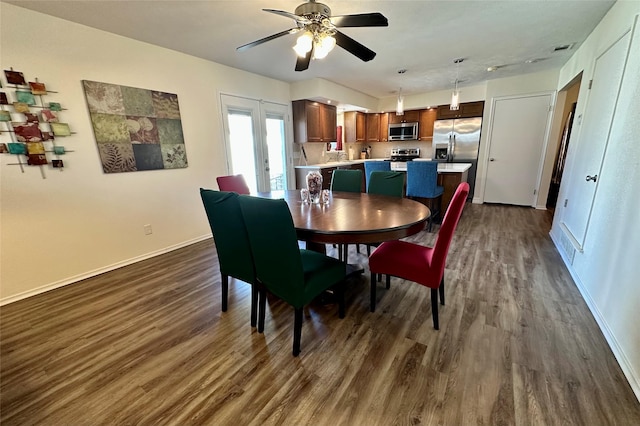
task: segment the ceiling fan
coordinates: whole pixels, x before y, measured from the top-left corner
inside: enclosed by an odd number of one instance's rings
[[[298,39],[294,49],[298,56],[295,68],[296,72],[308,69],[311,58],[318,59],[323,58],[337,45],[366,62],[371,60],[375,57],[376,53],[350,37],[341,32],[336,28],[347,27],[388,27],[388,19],[380,13],[371,13],[331,16],[331,11],[329,7],[314,0],[309,1],[300,5],[295,9],[295,13],[272,9],[261,9],[267,12],[294,19],[297,26],[289,29],[238,47],[239,52],[288,34],[303,33]]]

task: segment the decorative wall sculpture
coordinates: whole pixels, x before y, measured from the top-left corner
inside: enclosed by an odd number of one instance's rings
[[[0,91],[0,153],[14,155],[17,162],[4,164],[20,166],[21,172],[25,172],[25,166],[39,166],[42,177],[46,178],[44,166],[48,165],[61,171],[64,166],[59,156],[73,150],[66,150],[56,141],[56,137],[71,136],[73,133],[68,124],[59,122],[58,112],[63,110],[59,102],[45,102],[45,98],[58,93],[48,89],[45,84],[36,80],[27,82],[22,72],[11,70],[4,70],[4,74],[7,81],[7,89],[11,89],[13,102],[10,102],[8,94]],[[53,154],[54,159],[48,158],[47,153]],[[26,163],[22,160],[26,156]]]
[[[177,95],[163,92],[84,80],[83,83],[95,137],[103,167],[104,173],[114,173],[160,169],[184,168],[188,166]]]

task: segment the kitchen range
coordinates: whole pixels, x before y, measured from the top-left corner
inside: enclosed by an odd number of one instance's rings
[[[420,148],[392,148],[391,152],[390,161],[391,170],[402,171],[406,171],[406,162],[411,161],[420,157]]]

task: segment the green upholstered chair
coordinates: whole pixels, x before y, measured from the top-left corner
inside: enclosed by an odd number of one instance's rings
[[[370,175],[367,190],[368,194],[373,194],[390,196],[402,198],[404,194],[405,174],[401,172],[389,171],[372,171]],[[375,243],[373,244],[367,244],[367,255],[370,256],[372,246],[376,246],[379,245]]]
[[[362,184],[362,170],[342,169],[337,169],[333,171],[330,189],[331,187],[331,191],[354,192],[361,192]]]
[[[401,172],[387,171],[373,171],[370,176],[367,191],[368,193],[373,194],[384,195],[398,197],[403,197],[404,193],[405,174]]]
[[[239,195],[234,192],[224,192],[200,188],[200,193],[213,235],[217,253],[222,281],[222,311],[226,313],[228,304],[228,285],[230,277],[252,284],[251,303],[251,326],[256,326],[257,312],[257,299],[258,293],[255,285],[255,270],[247,233],[238,200]]]
[[[330,189],[333,191],[352,192],[357,193],[361,192],[362,186],[362,170],[342,169],[337,169],[333,172]],[[348,263],[348,244],[341,244],[338,246],[339,258]]]
[[[293,355],[297,356],[300,352],[300,347],[303,313],[303,307],[326,290],[335,286],[339,302],[339,317],[344,318],[344,281],[346,274],[346,263],[320,253],[299,248],[293,220],[287,204],[284,200],[265,199],[249,196],[240,196],[240,206],[248,234],[256,272],[259,296],[258,331],[262,332],[264,328],[266,301],[266,290],[293,306],[295,311],[294,322]]]

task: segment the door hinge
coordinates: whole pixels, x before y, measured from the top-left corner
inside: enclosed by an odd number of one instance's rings
[[[592,88],[593,80],[590,80],[589,82],[588,89],[590,90]]]
[[[537,189],[534,189],[533,191],[533,195],[536,195],[537,193]]]
[[[568,199],[565,199],[564,202],[564,207],[567,207],[568,201]]]

